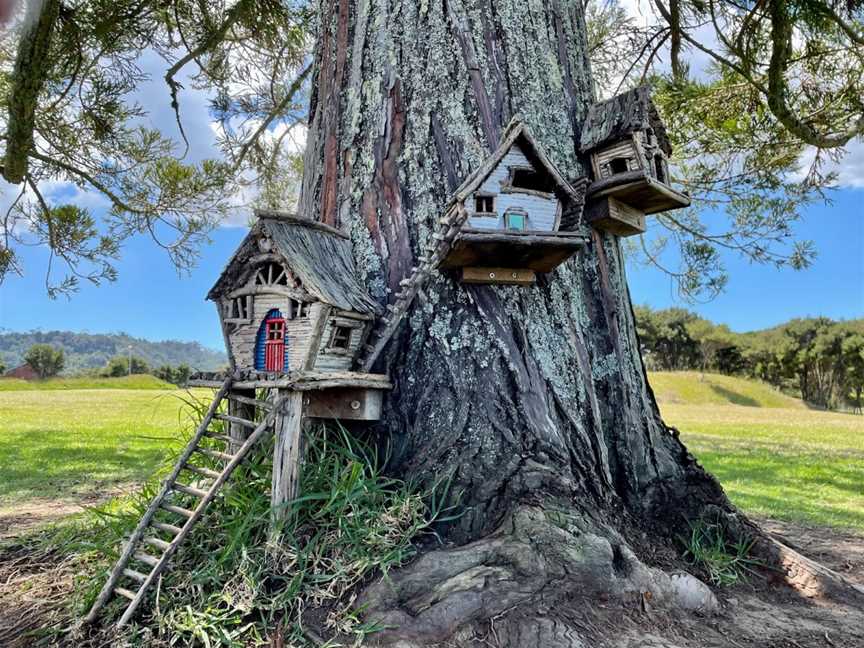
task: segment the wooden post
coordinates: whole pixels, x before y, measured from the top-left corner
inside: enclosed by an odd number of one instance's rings
[[[235,454],[243,444],[251,430],[246,426],[235,423],[229,423],[228,435],[230,436],[231,440],[228,451],[231,454]],[[229,398],[228,403],[228,414],[251,421],[255,421],[256,409],[254,405],[235,401]],[[233,389],[231,393],[249,398],[255,399],[256,393],[254,389],[248,390]]]
[[[286,513],[285,504],[297,496],[299,487],[299,473],[301,457],[301,439],[304,415],[303,408],[303,391],[280,390],[280,395],[285,397],[282,407],[276,414],[274,424],[275,442],[272,475],[271,504],[273,508],[273,525],[277,525],[285,519]]]

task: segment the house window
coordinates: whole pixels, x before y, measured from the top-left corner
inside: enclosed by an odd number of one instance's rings
[[[532,168],[511,168],[510,187],[513,189],[520,189],[545,193],[553,193],[554,189],[551,179],[547,174],[540,173]]]
[[[256,273],[254,283],[259,286],[276,286],[274,285],[288,286],[289,282],[288,277],[288,273],[282,265],[274,262],[269,262],[259,268]]]
[[[334,326],[332,335],[329,346],[330,350],[348,351],[350,346],[352,328],[344,326],[340,326]]]
[[[253,299],[252,295],[246,295],[233,298],[227,305],[227,319],[244,320],[249,320],[251,317]]]
[[[610,171],[613,175],[615,174],[626,173],[629,169],[629,159],[622,157],[617,157],[610,160],[609,165]]]
[[[506,212],[504,218],[506,230],[523,231],[527,229],[527,225],[528,217],[527,213],[522,210],[513,209]]]
[[[490,195],[475,195],[475,214],[496,214],[494,196]]]

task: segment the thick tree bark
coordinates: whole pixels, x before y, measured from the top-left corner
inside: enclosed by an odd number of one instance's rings
[[[517,604],[527,611],[554,582],[558,592],[607,592],[622,596],[650,590],[673,605],[711,608],[714,598],[690,578],[685,586],[643,566],[625,540],[645,532],[662,539],[708,504],[733,512],[717,482],[700,468],[661,419],[642,364],[618,239],[585,227],[590,242],[582,252],[530,288],[460,285],[444,273],[431,278],[378,365],[397,385],[388,398],[380,431],[391,447],[390,471],[431,484],[447,476],[460,496],[462,516],[444,531],[448,538],[471,549],[432,552],[385,585],[374,586],[364,595],[372,613],[400,627],[378,637],[383,642],[405,639],[407,645],[428,645]],[[555,164],[572,179],[585,174],[586,162],[576,154],[580,123],[593,99],[582,4],[576,0],[322,0],[301,211],[351,232],[358,264],[375,296],[386,302],[427,244],[452,190],[494,149],[505,124],[517,113],[528,123]],[[568,645],[561,637],[579,634],[564,625],[553,632],[529,614],[512,628],[513,646]]]

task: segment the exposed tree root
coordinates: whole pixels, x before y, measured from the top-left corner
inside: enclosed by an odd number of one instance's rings
[[[497,617],[506,616],[507,636],[499,636],[495,646],[521,648],[585,645],[579,629],[560,619],[545,617],[545,611],[580,600],[593,601],[618,600],[642,605],[711,613],[719,607],[715,596],[705,584],[687,573],[671,574],[644,565],[614,531],[588,523],[574,514],[521,506],[491,535],[465,546],[428,552],[413,564],[368,588],[361,598],[366,617],[390,628],[373,636],[376,644],[412,648],[456,640],[467,631],[470,635]],[[506,614],[515,608],[519,615]]]

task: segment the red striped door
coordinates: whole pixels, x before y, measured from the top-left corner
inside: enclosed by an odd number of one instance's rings
[[[265,370],[269,372],[280,372],[284,370],[285,344],[285,320],[282,318],[271,318],[266,320],[265,359]]]

